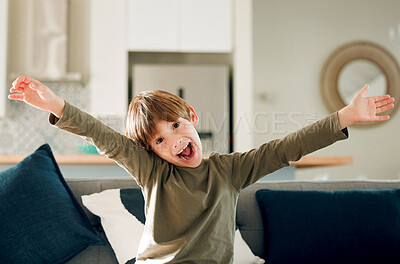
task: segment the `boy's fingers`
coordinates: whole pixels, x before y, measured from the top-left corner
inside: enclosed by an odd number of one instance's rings
[[[24,95],[22,94],[11,94],[7,96],[9,97],[8,98],[12,100],[21,100],[21,102],[24,98]]]
[[[25,75],[20,75],[22,76],[18,76],[14,82],[17,83],[23,82],[25,79]]]
[[[22,75],[18,77],[17,80],[19,83],[28,83],[34,80],[35,79],[33,79],[26,75]]]
[[[22,75],[18,77],[15,81],[16,85],[28,84],[29,85],[33,83],[33,87],[38,87],[39,82],[33,78],[30,77],[26,75]],[[14,81],[13,84],[14,86]]]
[[[12,87],[10,88],[10,92],[13,93],[17,92],[24,93],[25,91],[24,87],[25,89],[27,85],[26,84],[22,84],[16,87]]]
[[[17,87],[25,81],[25,75],[21,75],[20,77],[19,75],[13,83],[14,88],[16,85]]]
[[[388,104],[382,107],[378,108],[377,107],[376,114],[378,114],[384,112],[393,108],[394,106],[394,104]]]
[[[358,93],[357,95],[362,96],[362,97],[366,95],[368,91],[369,86],[367,83]]]
[[[386,115],[387,116],[377,116],[375,117],[375,121],[386,121],[390,119],[390,116]]]
[[[373,97],[375,103],[376,102],[377,102],[391,98],[391,96],[387,94],[384,95],[376,96]],[[393,99],[394,101],[394,98]]]
[[[377,108],[393,103],[395,101],[394,98],[389,98],[387,99],[382,99],[378,101],[375,101],[376,106]]]

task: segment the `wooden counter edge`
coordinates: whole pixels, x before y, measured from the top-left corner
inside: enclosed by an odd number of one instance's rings
[[[56,162],[60,165],[117,165],[113,160],[109,159],[105,156],[94,154],[86,154],[81,155],[55,155]],[[0,164],[16,164],[25,158],[28,155],[0,155]]]
[[[353,164],[353,157],[347,156],[348,157],[328,156],[307,156],[295,162],[291,162],[291,165],[296,166],[296,168],[305,168],[321,166],[329,166],[349,164]],[[63,165],[115,165],[116,163],[112,160],[108,159],[107,157],[95,154],[87,154],[85,155],[55,155],[56,160],[58,164]],[[0,155],[0,164],[16,164],[26,157],[28,155]]]
[[[331,166],[340,165],[353,164],[354,161],[352,156],[340,156],[342,157],[336,156],[306,156],[302,158],[299,161],[291,162],[291,165],[296,166],[296,168],[306,168],[322,166]]]

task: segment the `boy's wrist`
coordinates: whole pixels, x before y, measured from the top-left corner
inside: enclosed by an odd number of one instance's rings
[[[50,112],[59,118],[62,116],[65,108],[65,101],[61,98],[57,96],[53,105],[53,108],[48,110],[50,111]]]
[[[341,130],[355,123],[354,116],[354,112],[349,104],[338,111],[338,113],[339,125]]]

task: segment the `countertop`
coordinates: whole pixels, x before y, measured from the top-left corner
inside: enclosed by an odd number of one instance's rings
[[[338,165],[353,164],[353,157],[347,156],[306,156],[299,160],[295,162],[290,163],[297,168],[306,168],[322,166],[333,166]],[[114,161],[107,158],[107,157],[95,154],[85,154],[81,155],[55,155],[55,158],[58,164],[63,165],[116,165]],[[0,164],[15,164],[19,162],[28,155],[0,155]]]

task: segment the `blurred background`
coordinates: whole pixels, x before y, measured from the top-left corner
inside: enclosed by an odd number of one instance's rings
[[[302,1],[286,0],[74,0],[0,0],[0,155],[27,155],[44,143],[49,143],[56,155],[77,156],[97,151],[82,139],[52,127],[47,122],[48,114],[18,102],[12,102],[6,99],[12,81],[20,74],[28,74],[39,79],[67,101],[90,113],[123,134],[127,108],[130,100],[140,91],[155,89],[167,90],[184,98],[194,107],[200,116],[199,132],[207,154],[213,151],[224,153],[249,150],[275,138],[280,138],[333,112],[334,101],[344,102],[367,83],[371,83],[370,95],[389,93],[397,97],[400,88],[396,81],[399,76],[398,64],[400,57],[400,2],[395,0],[306,0]],[[310,180],[359,179],[400,179],[400,163],[399,114],[393,111],[391,120],[382,124],[349,127],[350,138],[311,155],[318,157],[351,157],[352,163],[302,168],[291,166],[272,179]],[[73,164],[60,166],[66,177],[128,177],[125,171],[114,165]],[[335,65],[335,55],[343,46],[361,42],[370,44],[387,54],[387,58],[368,59],[375,53],[370,51],[343,65]],[[323,70],[332,62],[337,72]],[[326,89],[333,89],[338,97],[327,95]],[[13,164],[2,164],[0,169],[6,169]],[[334,81],[325,82],[328,77]],[[356,50],[348,54],[358,54]]]

